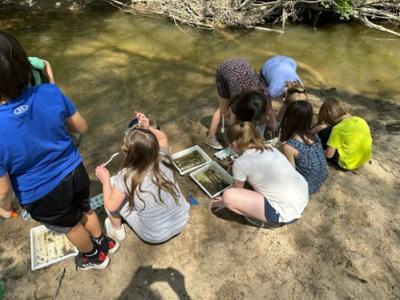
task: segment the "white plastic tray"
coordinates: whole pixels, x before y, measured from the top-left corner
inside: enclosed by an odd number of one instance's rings
[[[190,172],[190,176],[200,187],[209,197],[214,198],[230,187],[233,183],[234,180],[232,176],[224,169],[217,163],[215,161],[211,161],[211,162],[207,164],[199,169],[191,173]],[[204,187],[198,179],[197,176],[203,172],[209,169],[210,168],[212,168],[216,170],[221,176],[224,179],[229,183],[229,185],[218,191],[213,194]]]
[[[49,230],[43,225],[36,227],[32,228],[30,232],[31,256],[31,267],[32,271],[49,266],[53,264],[77,255],[78,251],[68,240],[64,234],[59,234]]]
[[[211,159],[204,151],[200,146],[196,145],[195,146],[188,148],[173,154],[172,156],[172,160],[175,167],[181,175],[185,175],[191,172],[200,167],[205,165],[211,161],[213,161]],[[205,161],[194,166],[188,169],[182,170],[179,168],[175,162],[175,160],[189,154],[195,152],[193,151],[198,151],[202,157]]]

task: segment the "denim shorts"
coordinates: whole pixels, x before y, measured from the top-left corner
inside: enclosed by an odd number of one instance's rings
[[[267,223],[272,224],[278,224],[279,222],[279,214],[271,205],[268,201],[267,198],[264,197],[265,203],[265,216]]]

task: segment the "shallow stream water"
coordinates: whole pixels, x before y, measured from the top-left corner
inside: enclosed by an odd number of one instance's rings
[[[185,117],[195,121],[200,119],[205,111],[209,112],[216,107],[215,68],[223,60],[234,57],[247,57],[257,71],[269,56],[280,54],[291,56],[299,62],[299,72],[307,88],[313,91],[335,87],[337,92],[346,98],[357,94],[372,100],[377,98],[392,99],[400,103],[400,39],[353,24],[326,25],[317,29],[301,25],[289,27],[284,35],[260,31],[206,31],[185,27],[178,27],[168,20],[128,15],[113,11],[103,12],[87,12],[79,14],[22,14],[15,16],[1,16],[0,28],[16,35],[30,55],[44,58],[51,62],[57,83],[76,104],[92,126],[87,145],[92,150],[113,146],[136,109],[156,116],[162,122],[178,122]],[[188,126],[182,131],[191,131]]]

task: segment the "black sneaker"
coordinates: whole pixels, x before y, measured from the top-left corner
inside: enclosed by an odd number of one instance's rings
[[[80,269],[84,270],[97,269],[102,269],[106,268],[109,263],[110,260],[108,256],[104,252],[100,252],[96,255],[90,257],[83,254],[83,253],[79,252],[77,256],[75,258],[75,262],[77,270]]]
[[[119,243],[110,237],[104,235],[99,239],[97,239],[92,237],[92,241],[96,244],[99,250],[107,254],[109,253],[112,254],[116,252],[119,248]]]

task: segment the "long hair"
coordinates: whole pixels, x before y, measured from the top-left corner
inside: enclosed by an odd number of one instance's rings
[[[313,115],[313,110],[311,104],[307,101],[301,101],[295,101],[289,104],[286,109],[284,115],[282,119],[282,123],[280,141],[283,142],[288,140],[297,134],[302,138],[305,143],[307,143],[307,138],[313,140],[314,140],[314,136],[311,132],[312,121]]]
[[[231,109],[235,114],[238,120],[243,121],[241,122],[248,121],[254,123],[258,121],[265,115],[267,103],[267,99],[264,93],[258,92],[250,92],[237,97],[232,100],[232,105],[235,107]]]
[[[25,88],[29,85],[31,77],[31,67],[26,54],[18,40],[8,33],[0,31],[0,97],[6,97],[11,100],[18,98],[22,93]]]
[[[241,153],[248,149],[254,149],[258,150],[262,152],[266,149],[270,149],[270,147],[266,145],[260,134],[251,122],[235,122],[229,126],[225,134],[225,137],[228,143],[231,144],[235,141],[240,152]]]
[[[159,144],[154,134],[149,130],[136,128],[126,134],[122,148],[125,155],[123,166],[126,171],[123,178],[128,191],[128,197],[129,207],[133,209],[135,196],[146,206],[146,204],[143,199],[139,196],[139,193],[151,193],[147,191],[142,190],[142,184],[146,176],[150,176],[152,183],[156,185],[158,189],[157,195],[153,195],[154,199],[159,202],[163,203],[163,199],[161,197],[161,191],[164,191],[172,195],[175,201],[178,202],[179,190],[176,181],[173,182],[166,178],[166,177],[161,170],[160,165],[163,164],[173,172],[173,166],[169,157],[160,155],[160,149]]]
[[[299,80],[294,80],[296,81],[289,81],[285,83],[286,88],[284,97],[289,103],[295,101],[302,95],[307,99],[307,95],[304,88],[302,84]]]
[[[347,114],[349,113],[348,109],[344,102],[338,99],[334,98],[327,98],[329,99],[325,100],[320,109],[318,115],[318,124],[325,122],[326,123],[330,125],[334,125],[340,122],[341,118]]]

